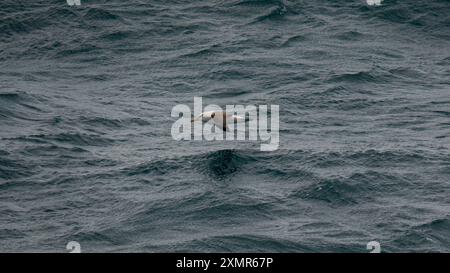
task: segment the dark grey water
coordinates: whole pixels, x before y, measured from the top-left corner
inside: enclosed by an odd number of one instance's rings
[[[366,243],[375,239],[386,252],[450,251],[450,1],[385,0],[380,7],[370,7],[360,0],[279,1],[274,0],[150,1],[84,1],[80,7],[69,7],[64,0],[2,0],[0,4],[0,251],[64,251],[68,241],[79,241],[83,251],[168,251],[367,252]],[[259,152],[259,143],[174,141],[169,133],[174,120],[170,115],[172,107],[180,103],[192,105],[194,96],[202,96],[205,104],[280,104],[280,149],[273,152]]]

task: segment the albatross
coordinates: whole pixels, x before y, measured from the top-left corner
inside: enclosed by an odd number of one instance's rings
[[[207,122],[211,120],[213,121],[214,125],[215,125],[224,131],[228,131],[230,130],[228,126],[229,123],[232,123],[245,120],[246,119],[240,116],[228,113],[225,111],[208,111],[202,113],[196,117],[192,118],[190,122],[194,122],[198,120],[202,120],[203,123]]]

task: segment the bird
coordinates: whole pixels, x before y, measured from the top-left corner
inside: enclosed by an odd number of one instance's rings
[[[190,122],[194,122],[198,120],[202,120],[203,123],[207,122],[211,120],[213,121],[214,125],[215,125],[224,131],[230,131],[228,124],[241,121],[245,121],[245,118],[244,118],[240,116],[228,113],[225,111],[208,111],[202,113],[196,117],[192,118]]]

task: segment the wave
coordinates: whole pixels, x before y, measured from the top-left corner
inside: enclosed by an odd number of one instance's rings
[[[295,35],[288,37],[283,43],[282,41],[281,47],[295,46],[296,45],[300,44],[305,41],[308,40],[308,36],[304,35]]]
[[[16,34],[24,34],[54,26],[63,26],[63,22],[68,22],[80,23],[79,17],[76,12],[69,8],[61,5],[56,6],[42,3],[37,6],[32,5],[25,5],[18,7],[7,6],[3,7],[3,2],[0,11],[3,11],[4,7],[11,9],[7,16],[2,17],[0,20],[0,37],[10,37]]]
[[[309,245],[291,240],[262,235],[244,234],[235,234],[237,235],[220,236],[220,235],[190,240],[175,245],[176,249],[183,252],[190,252],[194,249],[201,252],[208,252],[212,251],[219,252],[266,252],[313,252],[314,248],[310,245]]]
[[[285,17],[285,16],[288,12],[287,8],[282,2],[278,2],[278,6],[272,7],[267,10],[266,10],[264,14],[258,16],[251,21],[251,24],[267,21],[270,21],[279,20]]]
[[[447,249],[450,242],[449,237],[450,221],[449,216],[431,220],[423,224],[413,226],[401,234],[393,237],[392,241],[389,243],[394,251],[409,252],[409,251],[420,252],[440,252],[444,249]]]
[[[373,71],[358,71],[360,72],[349,73],[345,73],[337,75],[333,75],[329,80],[328,78],[328,82],[333,83],[347,82],[350,83],[380,83],[388,79],[386,75],[378,75]]]
[[[206,155],[206,162],[205,166],[203,170],[208,174],[216,178],[221,179],[227,178],[234,173],[245,167],[246,164],[254,160],[254,158],[241,152],[234,150],[220,150],[222,151],[211,152]]]
[[[114,30],[109,31],[106,33],[101,35],[100,38],[103,39],[111,41],[119,41],[127,39],[131,39],[137,35],[137,33],[133,31],[129,30],[118,30],[114,29]]]
[[[35,172],[31,170],[30,166],[28,165],[26,161],[18,159],[14,159],[10,157],[0,156],[0,180],[6,181],[30,176],[34,174]],[[6,187],[8,183],[0,183],[0,187]]]
[[[344,41],[352,41],[352,42],[364,40],[366,37],[368,35],[361,32],[353,30],[349,31],[344,31],[334,36],[338,39]]]
[[[123,18],[122,17],[107,10],[102,8],[90,8],[83,14],[83,18],[89,20],[102,20],[100,21],[109,20],[123,20]]]
[[[261,234],[253,234],[233,232],[229,234],[221,235],[212,234],[208,236],[198,237],[193,239],[185,238],[177,242],[168,244],[164,241],[158,244],[144,244],[141,251],[163,251],[169,248],[174,251],[185,252],[239,252],[243,253],[250,252],[287,252],[291,253],[296,252],[306,253],[319,252],[355,252],[355,249],[359,249],[361,245],[356,242],[349,243],[330,239],[315,238],[307,241],[303,240],[304,234],[298,234],[296,238],[289,237],[287,238],[281,235],[272,235],[278,232],[285,232],[284,230],[278,231],[269,231],[266,232],[262,231]],[[326,247],[333,244],[333,248]]]
[[[303,181],[304,186],[290,194],[289,198],[298,198],[309,201],[320,202],[334,206],[346,206],[369,202],[375,200],[375,198],[383,196],[388,193],[393,193],[397,191],[401,191],[405,187],[409,186],[409,181],[401,175],[386,172],[370,171],[360,173],[356,172],[347,177],[343,176],[335,178],[325,178],[315,177],[311,182]]]
[[[219,179],[223,179],[231,175],[244,167],[248,163],[255,160],[251,155],[247,155],[244,151],[230,150],[220,150],[202,154],[198,154],[173,158],[159,159],[155,160],[132,167],[129,167],[122,170],[124,174],[131,176],[147,174],[164,175],[182,170],[195,170],[200,173]]]
[[[220,45],[216,44],[213,44],[213,45],[206,47],[208,48],[201,49],[197,49],[192,52],[184,54],[179,57],[183,58],[184,57],[195,58],[207,56],[209,56],[215,53],[219,53],[220,51]]]
[[[117,141],[98,134],[77,133],[73,132],[61,132],[63,133],[49,134],[38,134],[22,136],[14,138],[7,138],[7,140],[10,140],[26,142],[30,142],[38,144],[52,144],[52,142],[59,143],[63,143],[70,144],[78,146],[106,146],[111,144]]]
[[[34,95],[24,92],[8,92],[4,93],[0,93],[0,120],[3,120],[13,124],[18,121],[40,121],[48,118],[49,113],[45,106],[46,100],[41,96]]]
[[[0,14],[6,10],[11,10],[4,16],[0,16],[0,39],[9,42],[14,42],[21,36],[22,41],[19,52],[13,48],[8,48],[0,55],[4,60],[11,59],[40,59],[57,58],[75,55],[82,55],[96,50],[100,48],[98,40],[115,40],[124,39],[131,34],[125,27],[126,23],[122,17],[114,11],[110,10],[110,6],[102,7],[91,7],[86,3],[77,8],[69,7],[66,3],[59,1],[33,1],[36,3],[16,5],[7,2],[5,6],[0,7]],[[116,31],[122,26],[124,30]],[[68,36],[64,33],[71,33]]]
[[[407,25],[411,27],[422,29],[431,34],[442,37],[447,39],[450,38],[450,19],[448,15],[448,0],[415,1],[413,0],[385,0],[381,6],[375,8],[363,7],[360,10],[364,11],[368,15],[373,15],[380,19],[394,23]]]

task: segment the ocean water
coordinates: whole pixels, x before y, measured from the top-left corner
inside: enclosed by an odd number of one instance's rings
[[[2,0],[0,4],[0,252],[65,252],[68,241],[78,241],[83,252],[366,252],[368,241],[379,241],[382,252],[450,252],[450,0],[384,0],[380,6],[370,6],[363,0],[212,0],[208,1],[168,0],[81,0],[81,6],[69,6],[65,0]],[[192,105],[194,96],[202,96],[205,104],[280,105],[280,148],[272,152],[260,152],[259,143],[231,141],[174,141],[170,133],[174,118],[169,114],[176,104]]]

